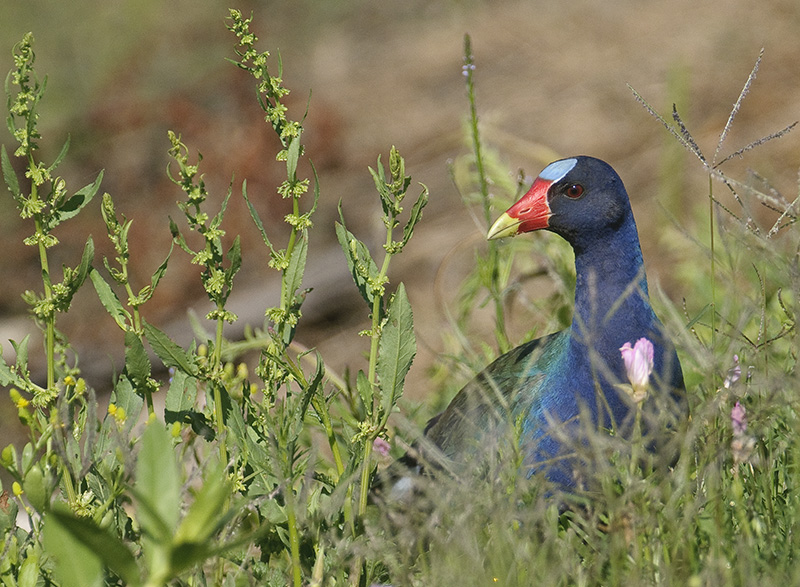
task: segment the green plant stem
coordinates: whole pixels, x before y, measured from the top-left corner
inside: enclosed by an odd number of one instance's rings
[[[123,262],[121,265],[121,270],[124,281],[126,293],[129,300],[134,300],[135,295],[128,280],[127,262]],[[140,315],[138,310],[138,306],[133,306],[131,307],[133,314],[133,322],[132,326],[137,334],[142,334],[141,320]]]
[[[47,385],[46,387],[49,393],[55,388],[55,314],[53,309],[53,313],[46,317],[45,334],[46,364],[47,362]],[[50,298],[52,295],[52,290],[47,250],[44,243],[40,240],[38,244],[43,281],[44,293],[45,298]],[[36,219],[35,225],[37,234],[45,234],[40,220]],[[37,199],[37,189],[35,183],[32,186],[32,198]],[[29,164],[33,165],[32,157]]]
[[[69,504],[75,504],[77,500],[73,482],[72,477],[69,470],[66,465],[66,463],[62,461],[61,464],[61,470],[63,477],[64,487],[67,495],[67,499]]]
[[[224,318],[217,318],[216,333],[214,349],[211,368],[214,375],[214,381],[213,385],[215,418],[219,444],[220,460],[224,466],[228,460],[226,442],[226,436],[224,426],[224,418],[222,400],[222,383],[218,380],[217,376],[221,371],[221,353],[223,338],[223,334]],[[223,310],[222,306],[218,304],[218,309]]]
[[[311,402],[320,419],[326,434],[327,439],[333,455],[338,475],[343,475],[345,469],[339,446],[328,410],[323,399],[318,395],[314,395]]]
[[[369,437],[365,440],[362,460],[361,482],[360,489],[359,509],[358,512],[359,516],[363,516],[366,512],[368,502],[370,463],[374,437]]]
[[[299,538],[293,492],[293,488],[289,486],[286,493],[286,506],[291,558],[293,583],[294,587],[302,587],[302,578],[299,548]]]
[[[379,398],[375,392],[378,388],[377,375],[376,376],[379,347],[381,335],[381,323],[380,310],[383,297],[376,292],[373,299],[371,340],[368,377],[373,392],[372,399],[372,427],[376,428],[380,421],[380,416],[378,412]],[[362,463],[360,491],[358,513],[362,517],[366,511],[368,500],[370,464],[373,441],[380,430],[374,430],[366,437],[365,442]],[[387,228],[386,249],[381,268],[377,279],[382,288],[385,281],[392,255],[389,251],[392,241],[392,227],[394,223],[393,217]]]
[[[711,277],[710,281],[711,287],[711,345],[712,351],[715,347],[715,315],[716,311],[715,278],[716,273],[715,264],[715,239],[714,216],[713,181],[711,174],[709,176],[709,227],[711,255]]]
[[[634,409],[636,409],[633,432],[631,438],[631,459],[629,472],[630,474],[631,480],[637,478],[636,471],[638,466],[640,446],[642,440],[641,417],[641,405],[636,405]]]
[[[491,225],[491,204],[489,196],[489,184],[483,159],[478,122],[478,117],[473,76],[474,62],[471,50],[471,41],[469,35],[465,35],[465,46],[464,57],[468,101],[469,105],[471,136],[485,222],[487,227]],[[495,316],[495,338],[501,351],[505,352],[512,347],[505,329],[505,323],[503,301],[499,284],[498,259],[498,243],[490,240],[488,244],[489,256],[489,265],[492,269],[488,288],[493,301]]]
[[[377,384],[376,377],[377,364],[379,345],[381,335],[380,312],[383,297],[376,292],[373,300],[372,315],[372,323],[370,353],[368,379],[374,390]],[[385,253],[381,268],[379,273],[378,280],[382,288],[385,281],[392,255],[388,252],[388,248],[392,242],[392,229],[388,227],[386,242],[387,252]],[[378,397],[373,393],[373,413],[374,413]]]

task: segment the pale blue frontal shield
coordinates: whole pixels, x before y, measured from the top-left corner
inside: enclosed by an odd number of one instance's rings
[[[571,158],[554,162],[549,165],[540,173],[539,177],[543,179],[554,183],[560,180],[573,169],[577,162],[576,158]]]

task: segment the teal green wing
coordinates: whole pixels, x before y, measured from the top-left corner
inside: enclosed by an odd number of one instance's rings
[[[425,433],[426,440],[435,445],[447,460],[457,463],[465,461],[479,450],[485,450],[487,442],[495,442],[508,433],[509,425],[532,410],[537,411],[541,400],[544,382],[549,371],[557,367],[559,357],[563,356],[569,337],[569,332],[565,330],[524,344],[499,357],[482,371],[457,394],[446,410],[430,421]]]

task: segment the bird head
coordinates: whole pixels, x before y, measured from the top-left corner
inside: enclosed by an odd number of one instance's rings
[[[579,156],[553,162],[540,173],[527,193],[496,220],[486,238],[495,239],[543,229],[555,232],[577,247],[586,239],[597,238],[601,233],[618,228],[631,212],[628,197],[621,180],[612,167],[597,158]]]

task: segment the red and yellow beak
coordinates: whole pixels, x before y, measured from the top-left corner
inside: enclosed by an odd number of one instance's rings
[[[512,236],[523,233],[546,228],[549,226],[549,219],[552,214],[547,197],[548,191],[554,181],[538,177],[526,194],[498,218],[488,232],[487,239],[495,239]]]

